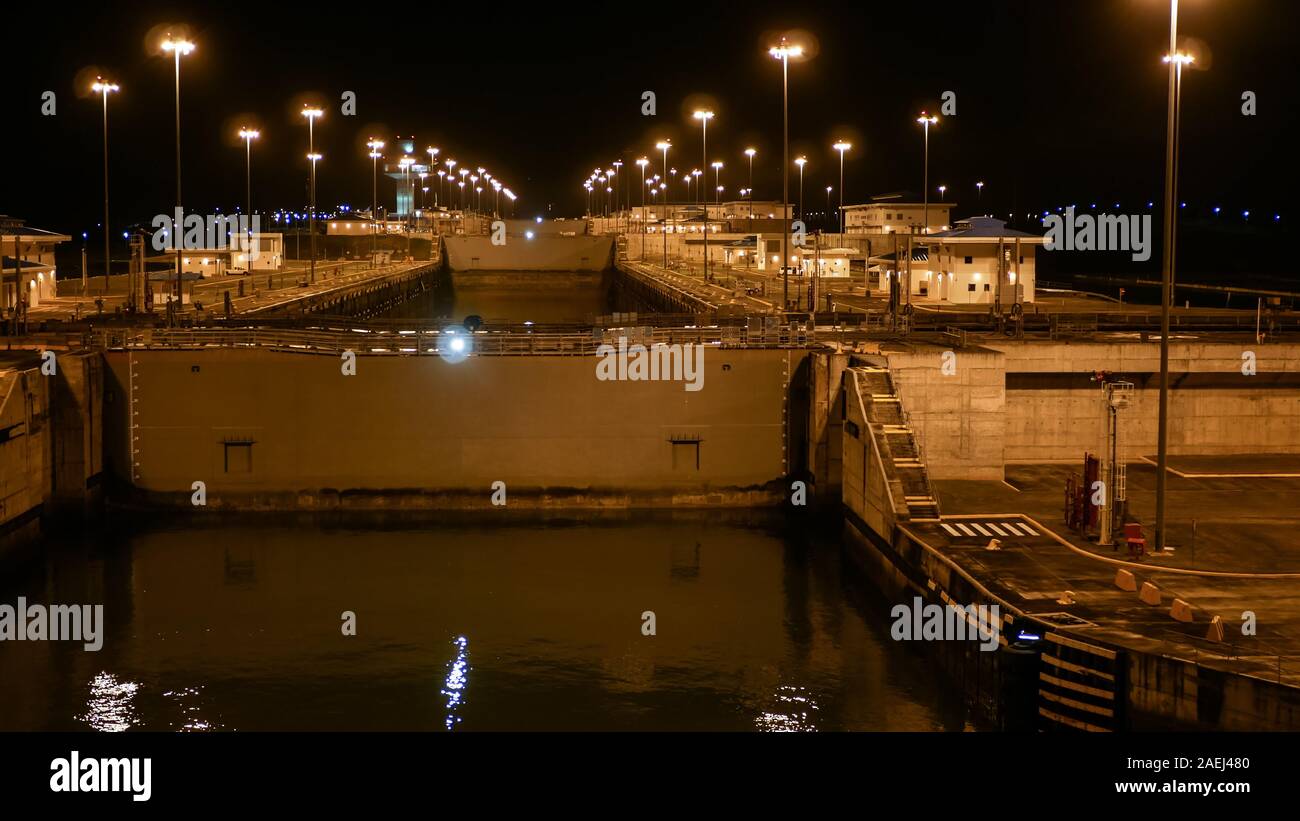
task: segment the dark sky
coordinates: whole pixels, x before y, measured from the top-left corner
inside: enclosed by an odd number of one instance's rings
[[[966,0],[952,3],[634,4],[624,13],[607,4],[396,4],[313,6],[273,3],[138,4],[134,9],[39,7],[4,12],[9,36],[0,50],[8,92],[0,176],[0,212],[73,234],[95,229],[102,207],[99,98],[78,94],[76,78],[90,66],[100,66],[124,87],[110,102],[110,166],[114,227],[172,209],[175,186],[171,59],[149,54],[145,35],[158,23],[186,23],[199,49],[182,62],[182,163],[186,209],[233,209],[243,201],[244,153],[234,131],[249,121],[264,133],[253,149],[254,207],[300,207],[304,204],[307,130],[299,111],[306,98],[322,101],[328,112],[317,128],[319,206],[370,202],[370,166],[363,144],[369,134],[409,134],[468,164],[487,166],[520,193],[520,215],[579,213],[584,202],[581,182],[595,165],[651,154],[657,137],[673,137],[670,165],[700,165],[699,130],[688,111],[702,98],[718,113],[709,130],[709,158],[726,161],[723,181],[732,192],[745,181],[743,147],[756,146],[755,183],[760,198],[780,196],[780,66],[765,51],[775,32],[802,28],[817,37],[817,55],[791,69],[792,155],[807,153],[809,209],[839,174],[832,142],[843,135],[855,143],[846,166],[848,201],[885,190],[921,188],[922,144],[917,112],[936,108],[945,89],[957,92],[957,112],[932,131],[931,183],[948,185],[948,197],[973,206],[976,179],[986,181],[983,210],[1022,212],[1087,200],[1136,208],[1162,195],[1168,0]],[[1184,94],[1182,191],[1191,205],[1287,215],[1295,161],[1298,3],[1287,0],[1182,0],[1180,34],[1199,40],[1202,70],[1188,71]],[[356,92],[358,116],[340,116],[340,94]],[[1259,115],[1241,116],[1241,93],[1258,94]],[[41,116],[41,92],[57,92],[57,116]],[[641,94],[657,94],[658,117],[641,116]]]

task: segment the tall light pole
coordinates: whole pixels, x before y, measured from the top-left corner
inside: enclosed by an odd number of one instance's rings
[[[310,282],[315,283],[315,233],[314,228],[315,192],[316,164],[323,156],[313,151],[306,156],[311,164],[310,171],[309,192],[309,251],[311,255],[310,268]]]
[[[753,159],[757,150],[751,147],[744,150],[744,154],[748,157],[749,165],[748,183],[749,215],[750,220],[752,221],[753,211],[752,213],[753,193]]]
[[[790,221],[788,216],[789,192],[789,118],[788,95],[788,68],[789,58],[802,56],[802,46],[791,44],[783,37],[779,44],[770,48],[769,53],[772,57],[781,60],[783,72],[783,181],[782,216],[784,229],[781,250],[781,269],[783,276],[783,310],[789,310],[788,264],[789,260]]]
[[[180,139],[180,58],[193,52],[196,47],[194,43],[180,38],[174,39],[169,35],[162,45],[162,50],[170,53],[174,56],[175,74],[175,117],[176,179],[177,189],[176,206],[178,214],[183,218],[182,203]],[[173,224],[172,229],[174,246],[176,251],[176,297],[175,316],[179,316],[180,304],[183,297],[182,274],[182,245],[183,229]]]
[[[646,204],[645,200],[646,186],[645,172],[649,162],[648,158],[642,157],[635,161],[640,169],[642,182],[640,187],[642,203],[641,222],[642,231],[641,254],[641,259],[644,260],[645,252],[646,218]]]
[[[247,217],[251,220],[252,211],[251,206],[251,141],[260,137],[260,131],[246,127],[240,129],[239,134],[240,138],[244,140],[246,144],[246,209]]]
[[[986,183],[980,181],[976,183],[977,191],[977,202],[982,203],[982,189]]]
[[[662,171],[665,182],[661,184],[660,188],[664,193],[664,206],[661,212],[661,233],[663,236],[663,267],[667,270],[667,233],[666,229],[667,225],[666,215],[667,197],[667,189],[666,180],[668,175],[667,158],[668,151],[671,146],[671,141],[664,140],[656,143],[656,148],[662,151],[663,155],[663,167]]]
[[[942,204],[946,191],[947,185],[940,185],[937,189],[940,195],[940,200]]]
[[[715,188],[718,192],[715,196],[715,205],[720,204],[720,192],[722,187],[720,181],[720,174],[723,164],[721,161],[715,161],[711,164],[715,172]]]
[[[426,152],[430,155],[429,173],[432,173],[432,169],[436,168],[437,164],[437,157],[440,152],[440,148],[431,146],[426,148]],[[439,186],[439,191],[435,193],[435,208],[437,208],[439,199],[440,188]]]
[[[804,214],[804,201],[803,197],[804,185],[804,169],[807,162],[806,157],[800,157],[795,159],[795,163],[799,168],[800,176],[799,199],[799,217],[802,221]]]
[[[833,144],[833,148],[839,152],[840,156],[840,193],[839,202],[840,206],[839,211],[839,233],[842,235],[844,231],[844,162],[845,152],[851,148],[851,143],[841,140]]]
[[[371,222],[372,227],[371,260],[371,268],[375,266],[376,259],[377,229],[377,160],[382,157],[381,149],[385,148],[385,142],[373,137],[365,144],[371,149],[369,155],[372,160],[372,199]]]
[[[928,135],[929,127],[938,122],[938,117],[933,115],[927,116],[926,112],[922,112],[921,116],[916,121],[924,126],[924,161],[923,184],[923,233],[928,233],[929,228],[928,219]]]
[[[1166,539],[1165,515],[1166,511],[1166,493],[1169,377],[1168,354],[1176,245],[1176,211],[1180,105],[1182,66],[1192,62],[1193,57],[1177,52],[1177,23],[1178,1],[1171,0],[1169,51],[1164,59],[1170,68],[1168,85],[1166,163],[1163,239],[1160,371],[1155,540],[1155,550],[1163,551]]]
[[[311,256],[310,265],[310,281],[314,284],[316,280],[315,275],[315,231],[314,227],[316,162],[321,158],[314,150],[314,121],[323,115],[323,110],[315,107],[305,106],[301,113],[308,120],[309,128],[309,147],[308,158],[311,162],[311,166],[309,190],[309,251]]]
[[[705,282],[709,282],[708,261],[708,243],[709,219],[707,205],[707,196],[704,190],[704,185],[699,185],[697,193],[700,197],[704,215],[703,236],[703,278]],[[711,110],[696,110],[693,116],[701,122],[702,128],[702,164],[707,168],[707,123],[715,116]]]
[[[110,270],[110,238],[108,168],[108,131],[107,104],[108,94],[120,90],[118,85],[104,81],[102,77],[98,77],[92,86],[92,90],[101,94],[103,105],[103,166],[104,188],[104,249],[105,253],[104,284],[104,296],[108,293]],[[179,228],[173,224],[172,229],[174,234]],[[128,299],[133,302],[132,295],[128,295]]]

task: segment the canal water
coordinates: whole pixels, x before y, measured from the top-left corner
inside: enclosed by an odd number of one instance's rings
[[[889,640],[888,604],[832,534],[809,534],[806,525],[769,514],[631,515],[559,519],[457,518],[401,523],[313,518],[175,519],[50,538],[38,557],[0,573],[0,604],[103,604],[103,649],[92,653],[71,642],[0,641],[0,730],[201,731],[314,730],[708,730],[741,731],[969,730],[962,699],[945,686],[923,646]],[[355,615],[355,636],[343,635],[346,613]]]
[[[455,287],[446,279],[439,288],[416,297],[389,311],[386,316],[400,318],[423,319],[439,319],[458,324],[468,316],[475,315],[488,323],[580,324],[590,322],[593,317],[618,309],[613,292],[608,282],[591,281],[590,275],[583,277],[581,282],[561,288],[539,288],[532,285],[538,276],[536,272],[520,273],[518,285]],[[494,282],[509,282],[510,272],[493,272]],[[554,276],[563,279],[576,276],[558,271]]]

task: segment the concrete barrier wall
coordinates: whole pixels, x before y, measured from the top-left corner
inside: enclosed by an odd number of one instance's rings
[[[950,349],[941,346],[918,345],[886,352],[892,380],[922,445],[930,479],[1002,479],[1006,433],[1005,357],[1002,352],[985,348]],[[953,354],[951,375],[945,375],[943,356],[949,350]]]
[[[39,518],[51,492],[50,399],[50,377],[43,376],[38,366],[0,370],[0,557],[11,548],[31,541],[39,533]]]
[[[486,270],[509,271],[541,270],[546,271],[602,271],[613,265],[613,236],[576,236],[572,237],[540,235],[528,239],[524,236],[507,235],[504,245],[493,245],[490,236],[449,236],[444,238],[448,263],[452,271]]]
[[[381,494],[470,493],[486,504],[492,482],[505,481],[510,492],[533,491],[687,495],[760,488],[785,476],[787,382],[804,353],[795,351],[705,351],[703,390],[688,393],[683,382],[598,381],[595,357],[474,357],[455,365],[436,357],[360,356],[355,376],[341,376],[339,358],[255,350],[109,352],[107,419],[111,470],[141,490],[188,498],[193,481],[205,481],[210,505],[226,499],[283,508],[285,494],[301,497],[291,505],[315,505],[327,492],[357,490]]]
[[[1084,450],[1097,450],[1102,440],[1104,419],[1100,388],[1079,379],[1091,371],[1105,369],[1134,380],[1136,387],[1132,404],[1121,412],[1121,441],[1131,458],[1156,453],[1158,401],[1159,344],[1128,341],[1121,343],[988,343],[1005,353],[1009,386],[1006,393],[1006,461],[1011,462],[1073,461],[1081,459]],[[1170,454],[1196,455],[1300,452],[1300,346],[1244,343],[1173,343],[1170,347]],[[1242,375],[1242,353],[1255,352],[1256,375]],[[1052,377],[1074,375],[1073,385]]]

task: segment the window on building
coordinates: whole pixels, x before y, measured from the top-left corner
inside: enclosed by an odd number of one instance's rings
[[[984,286],[984,291],[987,292],[991,290],[991,286],[989,283],[985,283]]]
[[[964,259],[964,263],[968,265],[973,264],[973,256],[965,256]]]
[[[976,287],[974,283],[970,283],[969,285],[968,283],[968,291],[970,292],[974,292],[976,291]]]

